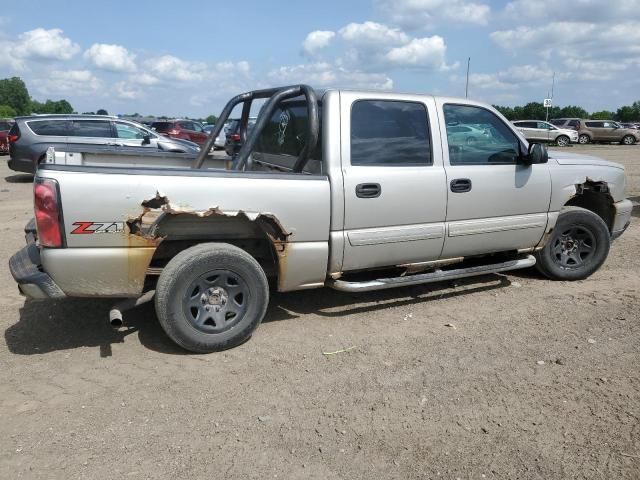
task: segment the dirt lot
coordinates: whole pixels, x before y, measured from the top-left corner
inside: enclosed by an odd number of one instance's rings
[[[36,303],[19,297],[6,261],[23,244],[22,227],[32,215],[30,182],[9,172],[3,159],[0,166],[1,284],[0,328],[5,332],[0,354],[0,479],[216,478],[409,479],[425,478],[640,479],[640,222],[636,222],[614,246],[604,268],[585,282],[569,283],[545,281],[531,272],[487,276],[455,284],[445,283],[358,295],[322,290],[274,295],[265,321],[250,341],[228,352],[195,356],[179,350],[163,335],[150,305],[127,314],[128,331],[115,332],[106,324],[109,301],[75,300]],[[570,151],[591,153],[624,163],[629,169],[629,196],[640,196],[640,147],[574,147]],[[321,353],[350,347],[354,349],[328,357]]]

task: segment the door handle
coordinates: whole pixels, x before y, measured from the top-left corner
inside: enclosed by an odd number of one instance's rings
[[[455,179],[450,182],[450,190],[455,193],[462,193],[470,191],[472,187],[472,183],[470,179],[464,178]]]
[[[381,192],[381,188],[380,184],[376,183],[364,183],[356,185],[356,196],[359,198],[376,198],[380,196]]]

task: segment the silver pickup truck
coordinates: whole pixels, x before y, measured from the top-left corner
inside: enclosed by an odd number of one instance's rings
[[[597,270],[606,259],[612,241],[629,225],[632,203],[624,198],[625,180],[623,167],[602,159],[566,153],[549,154],[542,144],[529,144],[515,128],[492,107],[471,100],[424,95],[338,90],[317,91],[302,85],[239,94],[226,105],[217,124],[221,126],[236,106],[242,109],[242,147],[229,169],[213,168],[207,155],[220,127],[213,129],[200,155],[133,154],[50,150],[34,179],[35,221],[26,226],[28,245],[12,257],[9,265],[22,293],[32,298],[87,297],[128,297],[131,305],[153,297],[159,321],[169,337],[188,351],[207,352],[232,347],[246,340],[260,323],[268,306],[270,288],[283,292],[324,286],[351,293],[426,283],[536,266],[546,278],[561,280],[582,280]],[[254,128],[248,134],[247,121],[258,100],[264,102]],[[121,320],[118,307],[111,311],[114,324]]]

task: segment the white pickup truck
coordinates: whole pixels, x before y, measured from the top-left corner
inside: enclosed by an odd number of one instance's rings
[[[10,259],[11,271],[22,293],[31,297],[129,297],[131,304],[153,297],[160,324],[175,342],[193,352],[208,352],[235,346],[249,337],[262,320],[268,304],[270,288],[285,291],[323,287],[355,292],[426,283],[535,266],[548,279],[582,280],[603,265],[612,241],[628,227],[633,204],[624,198],[625,180],[623,167],[598,158],[562,153],[548,154],[544,146],[530,143],[492,107],[471,100],[408,94],[337,90],[318,93],[305,85],[238,94],[226,106],[217,125],[222,126],[235,106],[242,105],[242,147],[230,170],[210,168],[206,156],[221,127],[216,127],[198,157],[93,152],[89,149],[49,153],[37,171],[34,184],[35,221],[26,226],[28,245]],[[266,99],[253,130],[247,136],[247,123],[252,104],[258,99]],[[121,321],[120,306],[111,311],[113,322]],[[463,132],[480,132],[472,141]]]

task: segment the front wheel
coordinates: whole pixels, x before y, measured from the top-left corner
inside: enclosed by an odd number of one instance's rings
[[[558,137],[557,136],[556,143],[559,147],[564,147],[570,144],[570,138],[564,135],[562,135]]]
[[[590,143],[590,138],[589,136],[585,134],[581,134],[578,139],[578,142],[583,145],[586,144]]]
[[[558,280],[580,280],[586,278],[598,270],[607,258],[610,247],[610,235],[607,225],[598,215],[588,210],[578,207],[565,207],[561,212],[559,217],[547,243],[541,250],[535,253],[536,261],[536,268],[544,275],[551,279]]]
[[[161,325],[169,337],[176,343],[187,350],[198,353],[208,353],[233,347],[248,339],[264,317],[268,304],[269,290],[266,275],[256,260],[246,252],[232,245],[221,243],[205,243],[187,249],[177,254],[164,268],[157,282],[155,302],[156,312]]]
[[[628,135],[624,136],[621,143],[625,145],[631,145],[635,144],[635,137],[632,135]]]

